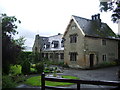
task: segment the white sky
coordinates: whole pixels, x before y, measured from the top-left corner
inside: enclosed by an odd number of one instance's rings
[[[29,47],[32,47],[34,42],[34,39],[36,34],[40,34],[42,36],[48,36],[55,35],[59,33],[61,33],[63,34],[71,18],[71,15],[75,15],[86,18],[91,19],[91,15],[93,15],[98,13],[102,14],[101,15],[102,22],[104,22],[108,24],[113,30],[116,33],[118,33],[118,25],[113,23],[111,20],[111,13],[100,13],[99,8],[99,0],[0,0],[0,13],[5,13],[9,16],[16,16],[17,18],[17,19],[21,20],[22,23],[19,25],[17,26],[19,27],[17,31],[20,33],[15,37],[23,36],[27,39],[25,45]]]

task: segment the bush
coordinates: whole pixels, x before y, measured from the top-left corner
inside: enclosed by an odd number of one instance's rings
[[[30,74],[36,74],[37,72],[37,70],[36,69],[31,67],[30,70]]]
[[[63,66],[64,66],[64,62],[59,62],[58,65]]]
[[[41,73],[40,74],[43,72],[44,68],[44,63],[42,62],[38,62],[40,63],[37,63],[35,67],[37,71],[37,73]]]
[[[22,73],[25,74],[29,74],[30,72],[30,62],[27,60],[25,60],[22,65]]]
[[[12,65],[10,68],[10,74],[13,75],[17,75],[21,74],[21,67],[22,69],[21,65]]]
[[[12,79],[10,76],[2,76],[2,88],[13,88],[17,85],[16,84]]]
[[[69,66],[66,62],[63,66],[65,68],[69,68]]]

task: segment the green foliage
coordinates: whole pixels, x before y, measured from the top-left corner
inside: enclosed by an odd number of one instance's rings
[[[11,76],[14,82],[18,84],[19,83],[24,82],[26,79],[27,78],[23,75],[19,75],[15,76],[13,75]]]
[[[3,36],[8,34],[9,32],[10,36],[12,34],[14,35],[19,32],[16,31],[17,27],[15,24],[15,22],[21,23],[21,21],[20,20],[16,20],[18,19],[14,16],[7,16],[6,14],[2,14],[2,30],[3,30],[2,34]]]
[[[44,64],[48,65],[46,66],[55,65],[64,66],[64,62],[63,61],[59,62],[56,62],[51,60],[45,59],[44,62]]]
[[[34,68],[30,68],[30,73],[32,74],[36,74],[37,72],[38,71]]]
[[[69,68],[69,66],[66,62],[63,66],[63,67],[68,68]]]
[[[19,46],[23,49],[25,49],[25,48],[24,44],[26,40],[25,37],[21,36],[19,36],[21,37],[15,40],[13,40],[14,43]]]
[[[13,88],[17,85],[16,84],[12,79],[10,76],[2,76],[2,88]]]
[[[27,84],[33,86],[40,86],[41,84],[41,76],[37,76],[29,78],[24,82]],[[47,81],[45,82],[47,86],[60,86],[73,85],[75,83],[69,83],[59,82],[55,82]],[[72,76],[62,75],[63,78],[72,79],[78,79],[80,78]]]
[[[17,75],[21,74],[21,67],[22,69],[21,65],[12,65],[10,68],[10,74],[13,75]]]
[[[32,60],[31,56],[32,52],[22,51],[21,51],[17,59],[18,59],[18,63],[21,64],[27,59],[31,62],[31,58]]]
[[[17,58],[22,48],[20,48],[22,47],[18,45],[13,42],[14,40],[14,38],[12,36],[18,33],[16,30],[17,29],[16,22],[18,21],[19,24],[21,22],[18,20],[17,19],[15,16],[7,16],[6,14],[2,14],[2,70],[4,74],[9,74],[10,66],[10,64],[16,64]]]
[[[30,72],[30,63],[27,58],[23,63],[22,66],[22,73],[25,74],[29,74]]]
[[[41,61],[41,56],[39,52],[34,52],[36,53],[32,53],[33,64],[34,63],[39,63],[37,62]]]
[[[44,63],[42,62],[40,62],[36,64],[35,69],[38,71],[36,72],[41,74],[43,72],[44,68]]]
[[[120,12],[119,14],[120,10],[120,1],[118,0],[119,1],[115,0],[117,1],[113,0],[115,1],[104,2],[100,2],[100,10],[101,12],[104,11],[106,12],[111,11],[113,12],[111,16],[112,17],[112,21],[118,23],[118,21],[120,18]]]

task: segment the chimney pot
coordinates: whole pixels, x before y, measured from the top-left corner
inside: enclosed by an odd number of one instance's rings
[[[100,19],[100,14],[98,14],[98,19]]]
[[[92,15],[92,20],[94,20],[94,15]]]

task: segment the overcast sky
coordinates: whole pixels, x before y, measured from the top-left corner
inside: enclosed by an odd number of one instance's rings
[[[99,8],[99,0],[0,0],[0,13],[5,13],[9,16],[16,16],[17,18],[17,19],[21,20],[22,23],[19,25],[17,26],[20,27],[16,30],[20,33],[15,37],[18,38],[19,36],[23,36],[27,39],[25,43],[26,46],[31,47],[33,46],[35,35],[38,34],[42,36],[48,36],[55,35],[59,33],[61,33],[63,34],[71,18],[71,15],[74,15],[86,18],[91,19],[91,15],[93,15],[98,13],[102,14],[101,15],[102,22],[104,22],[108,24],[113,30],[116,33],[118,33],[118,25],[113,23],[111,20],[111,13],[100,13]]]

